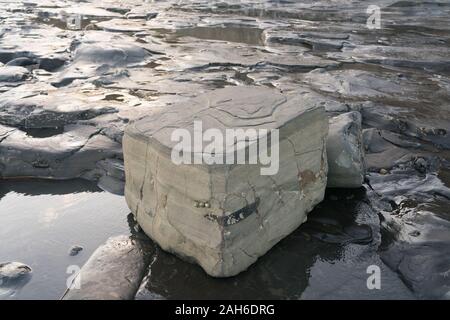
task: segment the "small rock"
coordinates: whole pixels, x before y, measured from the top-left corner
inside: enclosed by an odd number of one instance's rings
[[[414,164],[413,165],[416,170],[421,173],[426,173],[428,165],[427,161],[423,158],[417,158],[414,162]]]
[[[79,255],[77,254],[83,250],[83,247],[75,245],[70,248],[69,254],[70,256],[74,256]]]
[[[384,169],[383,167],[382,170],[381,168],[379,172],[381,175],[385,175],[389,173],[388,170]]]
[[[412,231],[408,234],[413,237],[417,237],[420,236],[421,232],[417,230],[413,230],[415,231]]]
[[[7,262],[5,263],[0,263],[0,300],[4,297],[14,296],[16,292],[28,283],[31,278],[32,268],[22,263],[18,262]]]

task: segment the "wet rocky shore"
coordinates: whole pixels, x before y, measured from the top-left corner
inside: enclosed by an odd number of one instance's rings
[[[149,115],[210,91],[233,86],[255,86],[272,88],[282,93],[314,94],[331,118],[350,111],[360,112],[362,120],[366,168],[364,187],[357,189],[328,189],[325,200],[308,216],[308,221],[242,274],[230,279],[211,279],[198,267],[185,262],[163,251],[142,235],[137,236],[148,245],[142,282],[134,295],[138,299],[185,298],[269,298],[291,299],[338,298],[384,298],[449,299],[450,288],[450,4],[445,1],[382,0],[296,1],[165,1],[111,0],[75,1],[1,0],[0,30],[0,220],[7,224],[18,223],[5,214],[14,212],[20,217],[20,207],[5,202],[10,194],[30,195],[17,189],[34,179],[67,180],[81,178],[109,192],[122,195],[124,186],[122,138],[126,126]],[[32,280],[40,277],[31,260],[10,253],[20,249],[20,236],[13,242],[4,242],[9,233],[0,230],[0,241],[10,246],[8,254],[0,252],[0,297],[12,287],[27,289],[26,281],[15,285],[15,279],[29,276],[28,268],[33,269]],[[367,290],[367,269],[371,264],[381,267],[382,290]],[[367,27],[368,5],[378,5],[381,10],[381,29]],[[118,233],[137,238],[135,228],[127,226]],[[59,298],[64,293],[57,291],[51,298]],[[123,221],[130,214],[124,208]],[[101,244],[112,234],[105,233]],[[22,264],[5,264],[19,260]]]

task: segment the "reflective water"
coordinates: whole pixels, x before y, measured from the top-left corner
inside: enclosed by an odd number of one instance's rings
[[[52,128],[22,128],[22,131],[26,132],[27,135],[31,137],[38,138],[45,138],[61,134],[64,132],[64,127],[54,127]]]
[[[248,270],[234,278],[224,279],[215,279],[208,276],[198,267],[182,261],[174,256],[156,248],[149,269],[149,273],[137,295],[137,299],[347,299],[411,299],[413,295],[396,274],[386,267],[378,255],[378,247],[380,242],[379,223],[378,217],[366,203],[365,190],[344,191],[340,190],[330,190],[325,201],[320,204],[310,215],[309,221],[277,245]],[[374,265],[381,269],[382,279],[382,290],[369,290],[367,286],[368,277],[367,268]]]
[[[445,206],[433,211],[443,211],[443,216],[436,215],[429,210],[417,210],[422,207],[414,203],[409,204],[420,214],[418,221],[426,222],[420,233],[410,234],[418,241],[406,243],[397,241],[398,237],[410,230],[400,230],[388,220],[386,215],[380,215],[368,199],[368,189],[341,190],[329,189],[324,200],[310,213],[308,221],[271,250],[246,271],[235,277],[226,279],[217,279],[207,276],[200,267],[183,261],[171,254],[164,252],[147,238],[150,263],[147,274],[137,294],[136,299],[404,299],[425,298],[445,294],[447,281],[443,273],[450,264],[444,252],[448,252],[448,223],[439,218],[449,218]],[[0,181],[0,262],[17,261],[28,265],[33,269],[32,276],[14,292],[2,292],[1,299],[59,299],[65,290],[69,266],[81,267],[97,247],[111,236],[123,234],[137,234],[123,197],[100,191],[94,184],[82,180],[62,181],[18,181]],[[381,289],[370,290],[367,285],[371,274],[367,271],[374,266],[380,269]],[[69,252],[73,245],[83,246],[83,250],[73,257]],[[407,205],[400,205],[398,211],[403,214],[409,210]],[[425,268],[430,268],[433,272],[428,280]]]
[[[130,233],[127,218],[129,211],[123,197],[103,192],[93,184],[82,180],[62,181],[0,181],[0,262],[17,261],[24,263],[32,268],[32,276],[30,280],[22,289],[12,296],[12,292],[1,298],[8,299],[59,299],[66,289],[66,281],[70,274],[66,273],[69,266],[82,266],[96,248],[111,236]],[[74,245],[82,246],[83,250],[75,256],[69,256],[69,250]]]

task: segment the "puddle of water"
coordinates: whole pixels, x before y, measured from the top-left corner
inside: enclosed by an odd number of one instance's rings
[[[411,298],[412,294],[395,273],[389,270],[380,260],[375,246],[376,231],[371,229],[379,223],[375,212],[366,212],[368,206],[364,204],[365,190],[353,191],[332,190],[325,199],[309,216],[309,221],[299,228],[273,248],[246,271],[235,277],[224,279],[208,277],[201,268],[183,261],[157,248],[153,255],[149,273],[136,299],[299,299],[336,299],[392,299]],[[381,266],[383,277],[383,290],[368,290],[367,285],[367,267],[374,264]],[[374,218],[373,226],[367,219]]]
[[[264,46],[263,34],[263,30],[257,28],[243,27],[194,27],[190,28],[182,28],[174,31],[165,29],[158,29],[157,31],[162,34],[170,34],[174,39],[182,37],[191,37],[199,39],[231,42],[240,43],[251,45]]]
[[[19,291],[13,296],[1,297],[5,299],[59,299],[66,289],[66,280],[71,274],[66,273],[68,267],[73,265],[82,267],[94,250],[111,236],[123,234],[130,234],[128,219],[129,210],[123,197],[103,192],[90,182],[80,180],[60,181],[23,180],[19,181],[0,181],[0,262],[17,261],[27,264],[33,269],[30,281]],[[84,248],[77,256],[69,256],[69,249],[76,244]]]
[[[122,94],[116,93],[118,94],[113,93],[112,94],[108,94],[101,100],[110,101],[114,101],[123,102],[124,100],[124,96]]]
[[[40,24],[43,24],[56,27],[63,30],[84,30],[88,29],[93,30],[101,30],[94,24],[104,21],[110,20],[112,18],[101,18],[97,17],[93,18],[86,17],[82,17],[79,22],[79,25],[75,26],[68,23],[68,19],[63,17],[57,18],[41,16],[37,18],[34,21]]]
[[[45,138],[50,137],[61,134],[64,132],[64,127],[55,127],[53,128],[22,128],[21,130],[25,132],[29,136],[35,138]]]
[[[397,273],[388,268],[380,257],[377,243],[380,239],[378,214],[367,205],[365,190],[344,190],[332,189],[327,191],[326,199],[309,214],[308,221],[267,253],[246,271],[235,277],[224,279],[210,278],[200,267],[183,261],[171,254],[165,252],[149,241],[150,266],[149,273],[137,295],[137,299],[347,299],[407,299],[415,298]],[[134,234],[128,208],[123,197],[100,191],[94,184],[82,180],[58,181],[0,181],[0,243],[0,262],[18,261],[33,267],[32,279],[10,299],[59,299],[65,290],[67,278],[71,275],[66,273],[68,267],[74,265],[82,267],[94,250],[111,236],[122,234]],[[380,266],[383,281],[382,290],[368,290],[367,285],[367,268],[373,265]],[[84,248],[77,256],[69,256],[69,250],[75,244]]]

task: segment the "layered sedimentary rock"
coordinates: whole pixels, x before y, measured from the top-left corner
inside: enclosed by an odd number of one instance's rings
[[[330,119],[329,127],[329,131],[327,143],[327,152],[329,168],[328,177],[328,187],[355,188],[363,186],[365,168],[364,161],[364,152],[362,134],[362,122],[360,112],[352,111],[354,112],[345,113]]]
[[[327,176],[326,141],[328,121],[323,107],[316,104],[316,95],[307,92],[284,95],[277,90],[258,87],[232,87],[214,91],[173,107],[166,112],[156,113],[129,126],[125,133],[123,141],[126,181],[125,195],[128,203],[142,229],[164,249],[201,265],[208,274],[218,277],[233,276],[244,270],[279,241],[289,234],[306,220],[308,212],[323,199]],[[249,165],[250,157],[244,165],[227,162],[223,164],[175,164],[172,160],[172,151],[177,142],[171,140],[174,129],[185,129],[194,136],[194,121],[201,121],[205,133],[214,128],[225,137],[228,128],[279,130],[279,143],[275,144],[275,135],[270,136],[270,155],[279,154],[278,170],[263,176],[261,169],[267,168],[259,162]],[[236,155],[242,148],[248,153],[253,144],[239,145],[240,137],[234,142],[237,146]],[[193,153],[197,159],[200,155],[197,150],[183,150]],[[201,149],[202,156],[210,155],[206,149]],[[263,146],[259,137],[259,147]]]

